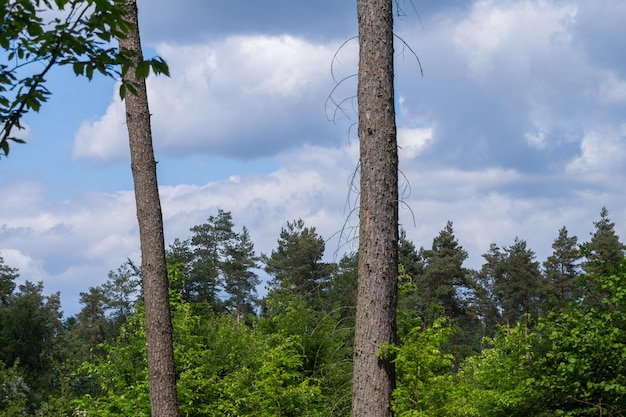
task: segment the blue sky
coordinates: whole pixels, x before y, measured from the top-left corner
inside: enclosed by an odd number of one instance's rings
[[[626,40],[621,29],[626,17],[626,3],[620,0],[513,0],[431,1],[399,1],[403,14],[397,21],[396,98],[403,186],[402,225],[417,246],[427,246],[450,219],[459,239],[470,255],[467,266],[479,267],[490,243],[509,246],[516,236],[526,240],[542,262],[548,254],[562,225],[586,242],[603,205],[607,207],[620,235],[626,234],[626,199],[621,189],[626,171]],[[357,57],[356,1],[253,1],[146,0],[139,2],[142,39],[147,55],[158,54],[169,62],[172,77],[151,78],[148,84],[167,242],[189,236],[189,227],[202,223],[220,208],[231,211],[237,228],[248,227],[258,252],[270,253],[285,222],[300,218],[328,239],[327,257],[355,247],[348,242],[359,219],[352,213],[356,195],[349,185],[358,159],[358,141],[354,131]],[[78,293],[99,284],[127,258],[140,260],[123,109],[113,80],[98,79],[91,82],[75,78],[69,69],[57,71],[49,78],[53,96],[40,113],[27,116],[26,145],[14,145],[10,157],[0,161],[0,252],[7,264],[20,268],[23,280],[44,281],[46,292],[60,291],[66,316],[78,312]],[[416,60],[403,41],[418,55],[425,73],[422,77]],[[338,113],[328,98],[344,104]],[[346,238],[339,240],[336,234],[345,227]]]

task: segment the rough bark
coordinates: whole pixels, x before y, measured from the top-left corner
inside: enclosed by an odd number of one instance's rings
[[[357,417],[388,417],[392,414],[390,409],[391,397],[395,384],[395,367],[390,357],[381,357],[381,349],[387,344],[395,343],[396,324],[398,241],[398,163],[393,84],[393,19],[392,0],[358,0],[359,46],[358,99],[360,154],[360,199],[359,272],[355,342],[353,386],[353,405],[352,416]]]
[[[173,345],[173,335],[169,304],[167,268],[166,264],[162,214],[158,189],[156,170],[152,141],[150,117],[145,79],[135,77],[136,67],[142,58],[141,45],[139,34],[136,0],[127,0],[126,4],[128,9],[127,18],[132,27],[126,38],[119,40],[120,49],[134,51],[136,60],[124,76],[126,81],[134,82],[137,90],[136,94],[127,93],[125,99],[127,129],[128,127],[132,172],[134,185],[142,258],[142,275],[145,304],[149,385],[150,391],[151,413],[152,417],[179,417],[177,400]]]

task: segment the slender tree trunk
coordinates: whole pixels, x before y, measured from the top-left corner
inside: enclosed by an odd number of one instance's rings
[[[136,56],[134,63],[124,76],[124,80],[136,83],[137,94],[127,93],[125,99],[127,129],[128,127],[132,171],[134,182],[136,205],[142,257],[142,274],[145,304],[149,383],[151,407],[151,416],[156,417],[179,417],[177,398],[173,346],[173,333],[169,305],[167,269],[166,265],[162,215],[156,173],[156,164],[153,151],[150,118],[145,78],[136,79],[135,75],[137,63],[142,59],[136,0],[127,0],[128,13],[127,18],[132,27],[126,38],[119,40],[120,49],[134,52]]]
[[[386,344],[395,344],[398,265],[398,162],[394,102],[393,72],[393,19],[392,0],[358,0],[359,46],[358,100],[360,153],[360,203],[359,268],[355,338],[352,416],[357,417],[391,417],[390,401],[395,384],[395,368],[391,357],[380,357],[381,349]]]

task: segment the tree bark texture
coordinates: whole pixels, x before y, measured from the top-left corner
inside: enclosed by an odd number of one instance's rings
[[[136,54],[133,64],[124,76],[125,80],[135,83],[137,94],[127,93],[125,97],[126,115],[131,158],[142,259],[142,276],[145,304],[149,385],[150,391],[151,413],[152,417],[179,417],[177,399],[173,344],[173,334],[169,303],[167,268],[166,264],[162,214],[159,196],[152,140],[150,117],[145,79],[137,79],[135,75],[137,64],[143,59],[139,32],[136,0],[127,0],[127,19],[132,28],[125,39],[119,39],[120,49],[132,51]]]
[[[396,341],[396,322],[398,259],[398,162],[394,101],[393,36],[393,15],[392,0],[358,0],[359,46],[358,99],[360,154],[360,193],[359,270],[355,336],[352,417],[389,417],[392,392],[395,386],[395,369],[392,358],[381,356],[381,348]]]

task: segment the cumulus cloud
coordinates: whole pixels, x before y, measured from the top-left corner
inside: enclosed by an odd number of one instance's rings
[[[623,100],[623,85],[626,73],[623,61],[597,59],[597,49],[617,49],[621,41],[617,31],[600,30],[600,20],[591,21],[589,15],[607,18],[608,22],[619,21],[602,7],[588,1],[504,0],[480,0],[467,4],[466,8],[442,12],[424,20],[423,29],[404,23],[398,27],[402,37],[420,57],[424,70],[424,78],[419,77],[411,60],[399,59],[396,72],[398,89],[403,99],[399,121],[410,126],[418,124],[433,128],[432,141],[423,149],[420,160],[433,170],[442,165],[474,170],[485,166],[509,168],[530,174],[563,172],[570,163],[580,156],[587,132],[619,129],[626,106]],[[624,17],[625,7],[612,2],[612,12]]]
[[[617,131],[611,131],[609,128],[602,131],[590,131],[586,133],[581,144],[581,154],[570,162],[566,168],[566,172],[572,175],[577,175],[582,177],[590,175],[597,176],[598,174],[608,177],[619,172],[623,172],[623,165],[626,154],[626,123]]]
[[[554,2],[530,0],[515,2],[496,0],[482,0],[474,3],[471,13],[457,25],[454,36],[454,40],[460,54],[466,57],[471,76],[483,81],[493,74],[497,67],[505,66],[506,70],[524,74],[532,72],[533,59],[547,53],[559,44],[571,41],[570,28],[576,20],[577,9],[574,4],[558,4]]]
[[[201,152],[247,158],[271,154],[302,142],[323,143],[333,139],[332,131],[323,114],[324,97],[332,90],[330,63],[338,45],[316,43],[290,36],[256,36],[235,36],[204,44],[181,45],[164,43],[157,47],[158,53],[169,62],[172,78],[150,77],[148,83],[155,146],[174,154]],[[76,135],[74,149],[74,158],[90,157],[105,160],[116,160],[127,154],[123,104],[115,97],[106,112],[100,119],[84,122]]]

